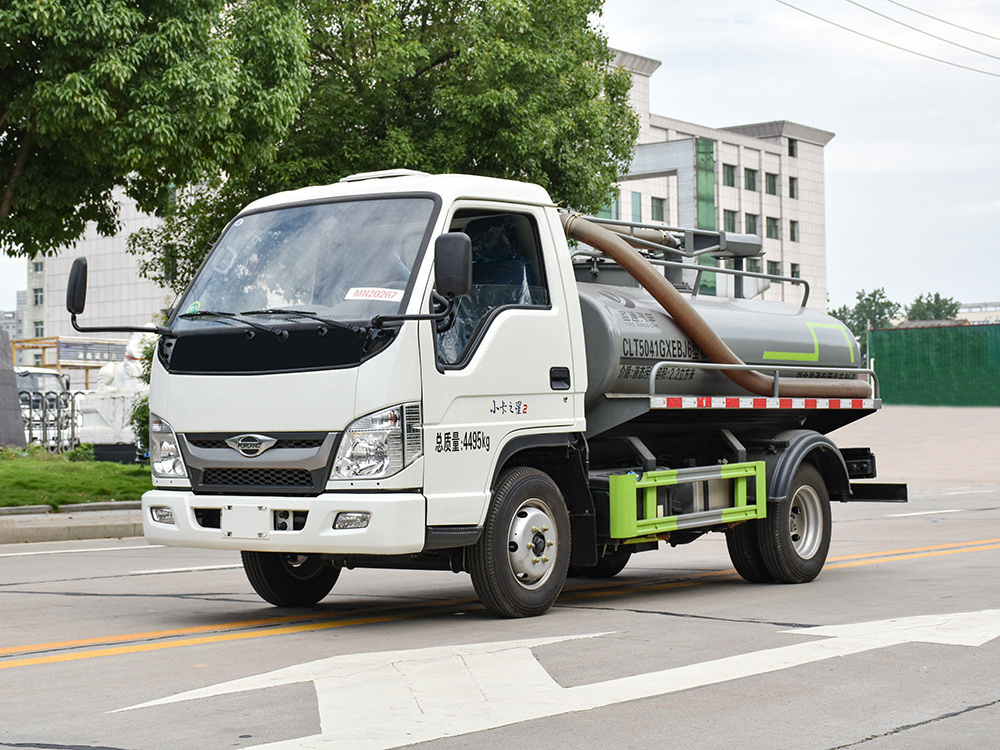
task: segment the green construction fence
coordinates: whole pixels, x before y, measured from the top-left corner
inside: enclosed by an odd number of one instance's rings
[[[887,404],[954,406],[1000,406],[1000,325],[972,325],[953,327],[876,330],[870,332],[869,346],[880,385],[882,401]]]

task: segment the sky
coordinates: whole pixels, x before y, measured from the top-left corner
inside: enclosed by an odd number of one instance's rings
[[[919,294],[938,293],[967,303],[1000,301],[1000,5],[993,0],[952,0],[946,4],[922,0],[763,0],[606,0],[603,15],[597,19],[611,46],[663,62],[651,79],[651,112],[715,128],[785,119],[837,133],[825,149],[829,304],[833,307],[854,304],[857,292],[883,288],[890,299],[908,306]],[[25,262],[0,258],[0,309],[15,309],[15,291],[25,286]],[[801,12],[805,11],[900,47],[984,73],[930,60],[853,33]],[[875,11],[970,49],[963,49],[892,22],[869,11]],[[974,31],[965,31],[907,10],[915,9]]]
[[[943,60],[993,73],[989,75],[934,62],[862,37],[772,0],[715,0],[699,3],[676,0],[606,0],[600,20],[611,46],[663,62],[650,80],[652,113],[713,127],[786,119],[836,133],[825,149],[828,289],[830,306],[853,305],[858,291],[884,288],[889,298],[908,306],[918,295],[935,292],[968,303],[1000,301],[1000,4],[990,0],[905,0],[901,4],[996,38],[967,32],[924,17],[888,0],[787,0],[791,5],[868,35]],[[865,7],[992,56],[976,54],[890,22]]]

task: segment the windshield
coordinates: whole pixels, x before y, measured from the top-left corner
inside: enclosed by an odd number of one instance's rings
[[[233,321],[207,313],[256,314],[257,319],[295,312],[341,321],[367,321],[376,315],[399,313],[409,279],[436,205],[429,196],[345,201],[278,208],[237,218],[229,227],[179,305],[173,327],[179,329],[201,326],[233,325]]]

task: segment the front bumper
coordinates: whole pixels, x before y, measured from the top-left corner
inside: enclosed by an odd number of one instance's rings
[[[424,549],[426,528],[426,499],[421,493],[325,493],[315,497],[304,497],[249,495],[196,495],[189,491],[153,489],[142,496],[142,515],[145,538],[152,544],[220,549],[313,553],[383,555],[417,553]],[[361,512],[371,514],[368,526],[357,529],[334,529],[334,521],[340,512]],[[300,529],[279,530],[281,512],[304,519]],[[164,523],[153,520],[152,507],[170,508],[174,523]]]

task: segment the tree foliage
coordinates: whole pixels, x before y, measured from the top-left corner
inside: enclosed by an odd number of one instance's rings
[[[555,200],[591,212],[610,202],[617,179],[626,171],[639,127],[628,98],[631,81],[628,72],[611,68],[606,40],[590,19],[601,10],[602,0],[418,0],[302,0],[309,38],[311,86],[289,135],[280,144],[274,161],[214,185],[204,185],[181,196],[177,212],[158,229],[145,231],[132,242],[147,277],[177,288],[183,287],[203,257],[207,244],[241,206],[265,194],[311,184],[327,184],[351,173],[400,167],[436,172],[467,173],[536,182],[547,188]]]
[[[930,320],[956,320],[961,304],[953,298],[943,297],[938,293],[928,294],[922,294],[915,298],[912,304],[906,308],[906,318],[911,321]]]
[[[883,288],[878,288],[869,292],[862,290],[856,293],[856,303],[853,307],[843,306],[829,313],[843,322],[851,331],[858,340],[864,356],[867,351],[867,339],[866,332],[870,330],[892,328],[892,319],[899,316],[902,308],[900,304],[889,299]]]
[[[306,39],[302,20],[292,0],[7,0],[0,10],[0,246],[11,255],[45,254],[78,240],[89,221],[106,237],[118,231],[118,203],[111,190],[119,186],[147,213],[162,213],[170,207],[173,189],[225,171],[236,176],[267,159],[293,118],[308,81]]]

